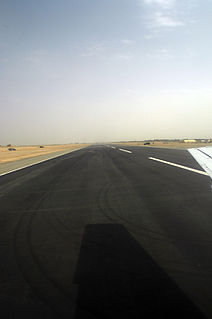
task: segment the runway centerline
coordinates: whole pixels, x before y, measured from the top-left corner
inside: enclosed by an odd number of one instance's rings
[[[119,149],[119,150],[124,152],[131,153],[133,153],[131,151],[120,148]]]

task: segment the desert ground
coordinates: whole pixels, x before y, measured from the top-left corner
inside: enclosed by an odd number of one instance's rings
[[[150,145],[145,145],[143,144],[147,141],[129,142],[120,142],[115,144],[117,144],[133,146],[139,146],[152,147],[169,148],[184,149],[201,147],[208,146],[212,146],[212,143],[206,142],[185,142],[173,141],[169,140],[171,141],[150,141]]]
[[[11,145],[10,147],[4,146],[0,146],[0,164],[11,162],[26,158],[29,158],[45,154],[48,154],[60,151],[66,151],[76,149],[87,146],[87,144],[63,144],[59,145],[41,145],[45,147],[40,149],[40,145],[34,146],[19,146]],[[16,149],[15,151],[11,151],[7,150],[11,147]]]
[[[34,157],[45,154],[48,154],[60,151],[66,151],[76,149],[83,147],[88,146],[88,144],[62,144],[58,145],[42,145],[45,147],[40,149],[40,145],[25,146],[21,146],[11,145],[11,147],[17,149],[14,151],[9,151],[9,146],[0,146],[0,164],[17,161],[17,160]],[[204,142],[187,143],[183,142],[175,141],[169,140],[171,141],[150,141],[150,145],[144,145],[145,141],[121,142],[117,142],[113,144],[136,146],[155,147],[183,149],[188,148],[193,148],[207,146],[212,146],[212,143]]]

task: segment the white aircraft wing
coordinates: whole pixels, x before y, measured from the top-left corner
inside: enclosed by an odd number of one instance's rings
[[[195,159],[200,165],[207,173],[212,179],[212,147],[201,147],[199,148],[194,148],[188,149],[188,150]]]

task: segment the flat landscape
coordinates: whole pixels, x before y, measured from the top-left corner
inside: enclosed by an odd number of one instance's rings
[[[113,318],[212,318],[212,274],[211,270],[212,258],[212,201],[211,180],[186,150],[130,146],[112,145],[93,145],[5,175],[0,177],[0,270],[0,314],[2,318],[31,318],[35,319],[50,318]],[[150,159],[155,158],[185,166],[175,167]],[[195,169],[190,171],[184,167]]]
[[[212,26],[212,1],[190,0],[118,0],[112,1],[48,0],[0,1],[0,82],[1,86],[0,105],[0,319],[208,319],[212,319],[212,91],[212,46],[210,30]]]
[[[65,151],[77,149],[85,146],[85,144],[62,144],[58,145],[41,145],[44,147],[40,149],[40,145],[34,146],[13,146],[15,145],[9,146],[0,146],[0,164],[17,161],[18,160],[34,157],[46,154],[49,154],[60,151]],[[11,151],[7,150],[11,147],[16,149],[15,151]]]
[[[137,146],[153,147],[166,148],[186,149],[191,148],[201,147],[208,146],[212,146],[212,143],[204,142],[177,142],[171,140],[169,141],[150,141],[150,145],[144,145],[145,141],[141,141],[135,142],[137,141],[129,142],[119,142],[118,144],[122,145]]]

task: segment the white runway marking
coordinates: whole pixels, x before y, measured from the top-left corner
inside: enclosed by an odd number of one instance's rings
[[[133,153],[131,151],[119,148],[119,150],[124,152],[131,153]]]
[[[21,170],[28,167],[33,166],[40,163],[56,158],[67,154],[71,152],[76,151],[81,149],[83,148],[78,148],[80,149],[75,149],[70,151],[66,153],[60,154],[46,159],[33,163],[30,164],[19,168],[14,169],[4,173],[1,173],[0,176],[3,176],[13,172]]]
[[[112,149],[117,149],[113,146],[111,146]]]
[[[205,172],[200,170],[195,169],[185,166],[181,165],[166,161],[152,157],[147,157],[151,160],[157,161],[160,162],[173,166],[181,168],[187,170],[203,175],[207,176],[209,175]]]

